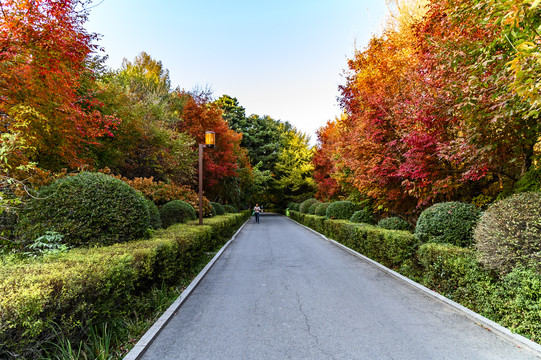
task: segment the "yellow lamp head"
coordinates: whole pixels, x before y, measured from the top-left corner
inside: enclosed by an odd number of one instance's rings
[[[215,146],[215,132],[211,131],[207,131],[206,133],[205,131],[205,146],[211,148]]]

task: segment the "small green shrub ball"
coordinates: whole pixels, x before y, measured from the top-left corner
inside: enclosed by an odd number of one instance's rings
[[[480,216],[481,212],[470,204],[459,202],[446,202],[435,204],[423,211],[419,217],[415,230],[415,234],[421,242],[447,243],[458,246],[465,247],[471,246],[472,242],[473,229]]]
[[[238,211],[235,206],[227,204],[225,205],[223,205],[224,211],[227,213],[237,213]]]
[[[68,176],[58,179],[50,185],[39,190],[39,199],[32,199],[22,215],[19,228],[25,242],[30,242],[43,235],[47,231],[53,231],[63,235],[63,241],[70,246],[99,246],[128,241],[143,237],[146,231],[150,226],[150,217],[145,198],[137,191],[122,181],[101,173],[82,172],[74,176]]]
[[[315,199],[311,198],[304,201],[300,204],[299,211],[304,214],[307,214],[310,208],[313,204],[319,202]]]
[[[354,212],[350,219],[350,222],[357,223],[373,224],[374,223],[373,219],[373,215],[371,211],[366,208],[362,209]]]
[[[308,214],[313,215],[315,215],[316,208],[318,207],[319,203],[320,202],[316,202],[314,203],[310,206],[308,210]]]
[[[326,214],[327,219],[338,219],[349,220],[353,214],[357,210],[356,205],[349,201],[337,201],[330,204],[327,209]]]
[[[397,217],[388,217],[380,220],[377,225],[379,227],[390,230],[394,230],[411,231],[412,227],[409,223],[401,218]]]
[[[160,208],[160,215],[162,222],[163,227],[166,228],[176,223],[183,223],[187,221],[196,219],[196,213],[194,209],[191,205],[184,201],[178,200],[174,200],[167,203]]]
[[[328,206],[331,204],[327,203],[319,203],[315,211],[315,215],[320,216],[326,216],[326,213]]]
[[[210,203],[212,207],[215,211],[215,215],[223,215],[225,214],[225,210],[221,204],[216,202],[212,202]]]

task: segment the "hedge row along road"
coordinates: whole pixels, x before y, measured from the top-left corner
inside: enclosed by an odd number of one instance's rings
[[[536,354],[514,344],[488,330],[452,307],[436,300],[404,281],[326,241],[318,235],[282,216],[265,214],[258,225],[252,218],[226,250],[143,354],[141,359],[357,359],[537,359]]]

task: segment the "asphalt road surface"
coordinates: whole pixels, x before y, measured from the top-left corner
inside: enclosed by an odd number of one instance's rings
[[[476,359],[538,359],[533,354],[508,342],[469,319],[453,308],[435,300],[412,286],[339,248],[283,216],[271,216],[264,214],[259,225],[251,220],[231,244],[143,355],[142,359],[160,360],[177,359],[338,359]]]

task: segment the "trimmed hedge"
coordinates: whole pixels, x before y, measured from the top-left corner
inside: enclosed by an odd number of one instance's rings
[[[178,224],[166,230],[158,230],[152,239],[88,249],[74,249],[69,252],[24,263],[0,263],[0,350],[0,358],[19,356],[29,358],[40,357],[41,343],[56,338],[55,329],[59,327],[70,340],[77,341],[81,327],[89,327],[93,322],[110,317],[111,313],[131,312],[130,301],[132,297],[150,290],[153,285],[174,284],[193,271],[193,267],[204,253],[213,249],[249,218],[250,211],[237,214],[231,214],[205,220],[205,226],[197,226],[197,221],[190,224]]]
[[[196,219],[196,214],[194,209],[191,205],[184,201],[178,200],[173,200],[164,205],[160,209],[160,215],[162,222],[163,227],[166,228],[174,224],[179,223],[183,223],[187,221]]]
[[[321,217],[290,211],[290,218],[313,229],[390,268],[394,268],[403,275],[412,279],[488,318],[536,342],[541,342],[541,311],[539,311],[541,302],[541,274],[537,273],[535,268],[516,267],[502,278],[495,276],[477,261],[475,250],[448,244],[428,243],[419,246],[415,235],[406,231],[388,230],[368,225],[356,224],[343,220],[327,220]]]
[[[326,214],[327,219],[340,219],[349,220],[353,214],[358,208],[352,202],[348,201],[337,201],[330,204],[327,209]]]
[[[420,215],[416,226],[415,233],[421,242],[448,243],[454,245],[466,247],[471,246],[474,226],[482,213],[472,205],[467,203],[455,202],[436,203],[423,211]]]
[[[28,205],[21,214],[18,228],[25,243],[30,243],[48,231],[54,231],[64,235],[63,240],[69,246],[100,246],[133,240],[144,236],[145,232],[150,226],[150,220],[149,211],[143,195],[125,183],[111,176],[99,173],[82,172],[74,176],[67,176],[59,179],[50,185],[41,189],[39,193],[39,199],[32,199]]]

